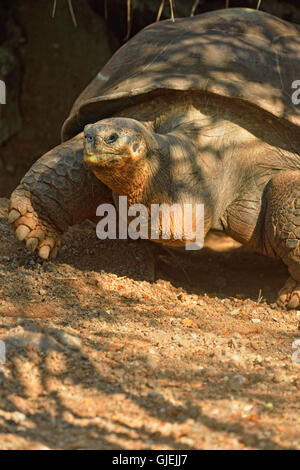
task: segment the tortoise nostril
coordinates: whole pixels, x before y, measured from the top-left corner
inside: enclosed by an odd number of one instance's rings
[[[118,138],[118,134],[116,133],[112,133],[112,134],[104,139],[105,143],[107,144],[111,144],[115,142]]]

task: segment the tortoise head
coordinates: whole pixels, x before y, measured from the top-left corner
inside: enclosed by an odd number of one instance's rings
[[[113,190],[118,193],[124,194],[133,192],[133,188],[137,188],[143,184],[149,169],[149,158],[155,149],[156,143],[154,135],[142,124],[134,119],[126,118],[110,118],[85,126],[84,133],[84,160],[91,168],[96,177]]]
[[[122,167],[126,165],[136,164],[141,160],[146,158],[148,149],[151,144],[151,134],[144,125],[134,119],[124,118],[113,118],[100,121],[96,123],[85,126],[84,133],[84,159],[93,169],[110,168],[114,169]]]

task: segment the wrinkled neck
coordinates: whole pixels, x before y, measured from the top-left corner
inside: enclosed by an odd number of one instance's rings
[[[115,193],[123,196],[127,196],[129,204],[142,203],[144,199],[148,189],[151,185],[154,175],[159,168],[160,155],[159,142],[158,136],[153,133],[147,132],[147,137],[145,154],[136,160],[128,162],[123,166],[117,167],[109,167],[94,168],[93,170],[96,176]]]
[[[143,196],[144,191],[149,179],[151,173],[148,161],[144,160],[137,164],[127,165],[126,169],[123,167],[117,168],[112,172],[107,172],[105,168],[99,175],[103,183],[112,189],[117,195],[127,196],[128,202],[133,203],[140,202]]]

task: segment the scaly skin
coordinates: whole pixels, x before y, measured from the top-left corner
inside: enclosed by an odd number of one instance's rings
[[[25,242],[28,249],[33,252],[37,251],[40,257],[44,259],[55,257],[61,242],[61,236],[69,227],[86,219],[95,219],[96,209],[102,202],[113,203],[111,191],[95,177],[83,160],[83,144],[82,133],[72,139],[56,147],[39,159],[29,170],[11,196],[10,211],[8,220],[14,226],[18,240]]]
[[[279,305],[288,308],[297,308],[300,304],[300,229],[300,205],[300,186],[299,139],[295,130],[265,116],[256,110],[227,99],[189,95],[180,95],[173,98],[164,97],[121,111],[120,117],[135,119],[144,125],[148,131],[155,133],[158,145],[155,150],[152,140],[146,145],[151,152],[150,174],[154,180],[148,185],[147,172],[135,171],[135,167],[131,165],[127,185],[125,168],[117,157],[118,164],[109,173],[101,164],[100,181],[94,177],[88,167],[83,163],[82,134],[51,151],[39,160],[25,176],[21,184],[12,194],[10,220],[14,225],[18,238],[25,241],[30,250],[36,249],[43,258],[56,254],[61,235],[70,225],[95,215],[96,207],[103,202],[112,202],[111,189],[117,194],[127,194],[129,203],[183,203],[199,202],[205,204],[205,232],[210,229],[222,230],[243,244],[266,255],[281,258],[287,265],[292,276],[280,292],[278,300]],[[135,145],[140,143],[140,134],[137,141],[131,141],[128,156],[135,156],[144,149]],[[130,141],[121,140],[117,152],[126,153],[123,143]],[[125,129],[122,122],[117,131]]]
[[[238,191],[224,212],[220,212],[224,230],[238,240],[264,254],[281,258],[288,267],[291,277],[279,293],[278,304],[286,308],[297,308],[300,304],[300,174],[298,167],[298,155],[286,152],[286,156],[276,150],[264,145],[251,147],[261,156],[264,151],[266,164],[261,168],[257,166],[259,173],[255,171],[256,166],[244,169],[245,180],[242,185],[243,192]],[[163,163],[168,161],[170,168],[175,160],[183,182],[184,178],[184,166],[189,158],[193,160],[198,154],[198,150],[184,140],[186,131],[180,136],[177,125],[177,141],[172,134],[163,138],[156,133],[151,133],[139,122],[131,119],[111,118],[85,127],[84,152],[84,159],[91,167],[97,177],[117,194],[124,194],[135,203],[141,203],[149,207],[155,199],[159,203],[178,203],[182,196],[178,190],[171,191],[172,198],[168,200],[164,188],[172,189],[175,181],[174,175],[168,178],[168,173],[162,170]],[[197,202],[205,202],[205,198],[201,200],[201,185],[210,183],[202,175],[190,171],[189,182],[191,187],[197,187]],[[214,206],[205,205],[206,217],[209,216],[209,206],[212,210],[211,216],[205,226],[205,232],[211,227],[219,206],[220,191],[216,196]],[[243,146],[238,151],[240,162],[243,157]],[[284,165],[295,165],[293,170],[284,169]],[[234,185],[234,178],[231,174],[228,183]],[[191,193],[188,197],[189,204],[194,201]],[[215,182],[215,188],[221,188],[220,182]],[[160,184],[155,185],[156,179],[160,177]],[[153,171],[155,164],[159,171]],[[225,169],[221,178],[226,177]]]
[[[269,182],[266,193],[267,201],[267,207],[265,223],[265,233],[268,238],[268,242],[273,249],[277,256],[281,258],[288,267],[291,276],[287,281],[285,285],[279,292],[277,303],[283,307],[296,309],[300,304],[300,188],[300,171],[287,170],[281,172],[277,175]]]

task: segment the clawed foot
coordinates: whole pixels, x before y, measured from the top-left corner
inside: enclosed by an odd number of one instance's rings
[[[39,218],[31,204],[30,196],[24,189],[16,189],[13,193],[11,197],[10,209],[8,219],[9,223],[13,225],[18,239],[25,242],[27,249],[32,252],[36,251],[42,259],[55,258],[61,243],[61,235],[49,224],[43,221]]]
[[[300,282],[298,282],[291,277],[289,277],[289,278],[282,289],[280,290],[278,294],[277,303],[280,307],[290,309],[295,309],[299,307],[300,305]]]

